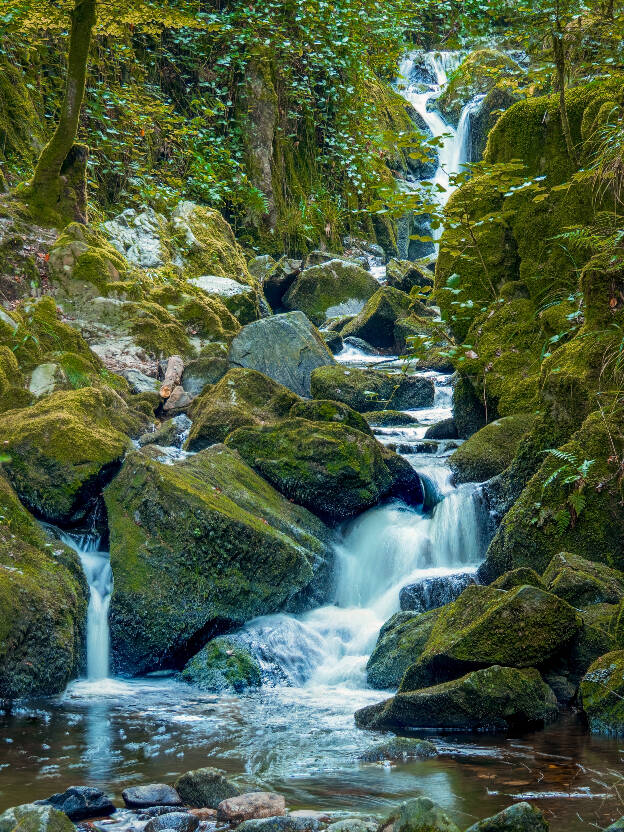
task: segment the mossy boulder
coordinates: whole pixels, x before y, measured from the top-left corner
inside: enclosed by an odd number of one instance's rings
[[[476,823],[468,828],[465,832],[548,832],[549,826],[542,813],[538,808],[526,802],[519,802],[490,817]]]
[[[317,399],[329,399],[343,402],[359,412],[367,412],[384,405],[396,410],[406,410],[432,406],[434,397],[435,389],[433,380],[420,376],[411,376],[402,374],[390,375],[377,370],[370,370],[334,366],[318,368],[311,375],[311,389],[313,397]]]
[[[221,636],[212,640],[187,662],[182,672],[182,679],[204,690],[219,692],[239,692],[260,686],[262,682],[261,667],[257,661],[244,646],[226,636]]]
[[[144,413],[131,409],[121,397],[110,389],[84,388],[80,390],[56,393],[25,409],[8,411],[0,417],[0,434],[5,442],[3,449],[11,458],[4,468],[13,486],[27,506],[37,514],[53,522],[68,523],[84,516],[88,500],[99,493],[106,481],[116,470],[131,445],[129,435],[138,435],[148,422]]]
[[[416,287],[423,288],[428,286],[433,287],[434,282],[432,273],[428,269],[409,260],[403,260],[391,259],[386,266],[386,278],[388,286],[400,290],[409,294],[412,288]]]
[[[514,459],[519,443],[532,426],[535,418],[532,414],[515,414],[492,422],[482,428],[465,442],[450,456],[449,463],[456,483],[475,482],[483,482],[502,472]]]
[[[397,427],[415,425],[419,424],[418,419],[414,416],[405,412],[391,409],[389,410],[365,411],[362,416],[371,427]]]
[[[85,629],[88,589],[77,555],[60,543],[49,541],[40,526],[22,506],[7,479],[0,474],[0,700],[61,693],[69,681],[82,671],[85,655]]]
[[[332,260],[325,263],[305,269],[297,277],[283,298],[283,304],[286,309],[302,311],[315,325],[320,326],[328,318],[351,313],[358,313],[379,288],[379,284],[368,271],[353,263],[343,260]]]
[[[333,521],[346,519],[370,507],[391,490],[393,478],[385,462],[381,446],[369,435],[343,424],[328,422],[312,422],[301,418],[287,420],[273,426],[240,428],[228,436],[226,444],[238,451],[244,460],[283,494],[318,515]]]
[[[613,651],[597,659],[591,666],[581,682],[580,691],[582,706],[588,718],[590,729],[595,733],[613,734],[620,736],[624,735],[624,651]]]
[[[301,591],[309,592],[310,604],[322,602],[331,558],[329,532],[322,522],[304,509],[289,502],[245,464],[237,453],[218,444],[173,465],[161,464],[142,451],[129,454],[118,476],[104,492],[109,517],[111,560],[114,582],[110,621],[114,664],[118,672],[139,673],[158,668],[182,666],[196,647],[198,640],[238,626],[256,616],[276,612],[287,607],[301,609]]]
[[[477,394],[469,378],[458,373],[453,386],[453,418],[455,422],[459,438],[467,439],[486,425],[486,416],[483,401]]]
[[[418,660],[430,635],[439,611],[433,610],[423,613],[399,612],[390,618],[382,627],[375,647],[367,663],[366,669],[368,686],[378,689],[398,688],[407,668]]]
[[[65,813],[50,806],[40,805],[32,803],[9,808],[0,817],[0,832],[49,832],[73,832],[75,826]]]
[[[218,383],[206,390],[191,406],[189,414],[193,421],[187,444],[187,449],[195,451],[223,441],[232,431],[240,427],[271,423],[288,417],[292,407],[300,401],[298,396],[285,387],[253,369],[234,368],[230,370]]]
[[[345,425],[369,435],[373,435],[366,417],[342,402],[314,399],[315,400],[295,402],[292,407],[289,414],[291,418],[300,418],[315,422],[331,422]]]
[[[448,680],[472,669],[496,664],[512,667],[538,667],[544,665],[555,655],[564,649],[583,626],[582,618],[574,608],[556,596],[528,584],[506,591],[475,585],[467,587],[456,601],[442,608],[420,657],[407,671],[401,684],[400,691],[413,690]]]
[[[319,332],[302,312],[292,312],[266,318],[244,327],[231,343],[229,354],[230,366],[248,368],[258,370],[302,396],[310,396],[311,374],[316,368],[335,364],[336,362]]]
[[[391,822],[395,832],[460,832],[459,828],[452,821],[443,809],[427,797],[419,797],[401,804],[396,812],[380,824],[382,828],[387,828]]]
[[[549,590],[547,586],[539,575],[533,570],[527,567],[520,567],[503,574],[490,584],[490,588],[508,591],[520,586],[527,585],[533,586],[545,591]]]
[[[599,562],[591,561],[568,552],[560,552],[552,558],[542,576],[550,591],[577,608],[600,603],[617,604],[624,596],[624,574]]]
[[[227,354],[220,356],[203,356],[191,361],[185,366],[181,382],[185,391],[194,396],[201,395],[207,386],[217,384],[225,375],[228,370]]]
[[[230,278],[213,275],[203,275],[198,277],[189,278],[189,283],[198,288],[208,296],[221,302],[242,325],[252,322],[260,317],[261,311],[258,296],[251,285],[239,282]]]
[[[471,672],[458,679],[422,689],[400,692],[392,699],[357,711],[355,717],[358,727],[380,730],[403,728],[442,728],[458,730],[481,730],[504,731],[540,727],[554,720],[558,713],[555,695],[542,679],[538,671],[532,668],[520,669],[495,665],[487,668]]]
[[[360,755],[359,759],[363,762],[381,762],[385,761],[396,762],[406,762],[412,759],[429,759],[437,756],[437,750],[435,745],[429,741],[412,737],[397,737],[393,739],[377,743]]]
[[[398,319],[406,316],[410,310],[411,302],[410,296],[399,290],[388,286],[377,289],[375,293],[366,303],[361,312],[347,324],[341,332],[342,338],[350,336],[361,338],[373,346],[382,349],[389,349],[395,346],[394,326]]]
[[[212,767],[205,767],[189,771],[178,777],[174,784],[175,789],[184,803],[192,807],[216,809],[220,802],[240,794],[240,790],[227,779],[227,773],[220,769]]]

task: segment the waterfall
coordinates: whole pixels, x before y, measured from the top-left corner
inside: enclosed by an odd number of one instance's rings
[[[113,578],[110,562],[109,553],[100,550],[101,538],[93,532],[79,534],[60,530],[54,530],[60,540],[74,550],[79,556],[90,590],[87,617],[87,676],[90,681],[105,679],[109,674],[110,652],[110,637],[108,615],[113,584]]]

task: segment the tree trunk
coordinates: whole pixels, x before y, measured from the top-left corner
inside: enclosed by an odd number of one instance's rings
[[[181,356],[174,355],[169,358],[163,383],[160,390],[160,397],[167,400],[172,394],[175,388],[179,386],[181,382],[182,375],[184,371],[184,362]]]
[[[84,149],[72,153],[78,129],[80,114],[85,92],[88,59],[92,33],[96,20],[96,0],[76,0],[73,8],[65,94],[57,127],[52,137],[41,153],[32,179],[32,194],[34,202],[61,213],[67,213],[66,208],[71,206],[71,193],[76,190],[75,183],[68,194],[65,190],[65,174],[69,168],[75,168],[75,159],[84,157]],[[70,211],[78,220],[85,212],[81,204]],[[80,197],[82,198],[81,187],[79,187]],[[61,205],[65,200],[68,206]]]
[[[559,108],[562,128],[569,157],[574,164],[578,164],[578,160],[575,147],[573,141],[569,122],[565,97],[566,84],[565,73],[566,60],[565,59],[565,48],[563,38],[563,33],[559,22],[556,29],[552,32],[552,38],[553,50],[557,75],[557,80],[559,96]]]

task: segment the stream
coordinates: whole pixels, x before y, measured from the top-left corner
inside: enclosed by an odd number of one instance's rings
[[[245,789],[272,789],[285,795],[288,807],[328,811],[337,817],[357,814],[381,816],[399,801],[424,794],[448,809],[462,829],[520,799],[534,800],[546,813],[553,832],[582,832],[622,814],[606,787],[622,760],[621,741],[589,735],[573,713],[543,731],[513,737],[417,731],[437,744],[439,757],[395,764],[362,762],[360,757],[385,736],[355,729],[353,711],[388,694],[366,688],[365,666],[383,623],[399,608],[399,589],[421,578],[477,570],[493,530],[478,485],[453,486],[447,461],[452,449],[443,441],[428,453],[421,452],[425,428],[452,415],[450,377],[429,372],[436,385],[434,407],[411,412],[419,423],[409,427],[375,429],[380,441],[397,446],[422,477],[434,508],[425,512],[394,501],[376,506],[340,529],[333,603],[297,616],[280,614],[254,619],[242,633],[260,661],[265,684],[259,691],[238,695],[208,694],[179,681],[173,673],[162,673],[135,680],[109,678],[108,607],[113,584],[110,563],[96,534],[61,533],[62,539],[79,553],[91,590],[87,624],[88,658],[87,679],[72,683],[63,696],[16,705],[0,726],[0,810],[47,796],[75,784],[89,784],[111,792],[121,806],[121,789],[139,783],[170,782],[183,772],[210,764],[224,769]],[[433,53],[427,59],[435,74],[436,85],[411,83],[412,57],[404,59],[400,73],[408,82],[403,93],[437,136],[448,134],[440,150],[441,165],[435,179],[450,193],[449,178],[464,163],[471,113],[479,101],[468,102],[455,131],[431,107],[458,58],[451,53]],[[381,359],[348,346],[336,359],[348,366],[375,366]],[[384,357],[384,366],[399,368],[399,362]]]

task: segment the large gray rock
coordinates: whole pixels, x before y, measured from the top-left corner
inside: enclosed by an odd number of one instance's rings
[[[419,612],[425,612],[442,606],[456,600],[467,586],[476,583],[474,574],[469,572],[463,572],[449,575],[424,578],[414,583],[407,585],[401,589],[399,598],[401,610]]]
[[[470,826],[466,832],[548,832],[549,826],[540,810],[526,802],[522,802],[513,805],[490,817]]]
[[[154,806],[170,806],[175,807],[184,805],[177,791],[172,786],[164,784],[150,784],[145,785],[129,787],[122,792],[122,796],[125,803],[128,808],[148,808]]]
[[[233,340],[230,348],[229,359],[230,366],[254,369],[261,372],[300,395],[309,397],[311,393],[311,374],[316,368],[331,365],[336,363],[319,332],[302,312],[297,311],[274,316],[254,322],[244,327]]]
[[[220,769],[212,767],[206,767],[187,772],[179,777],[175,782],[175,787],[182,800],[189,806],[197,808],[210,808],[215,809],[222,801],[240,794],[240,790],[227,780],[226,772]]]
[[[194,832],[199,826],[200,821],[196,816],[185,811],[179,812],[180,811],[161,814],[149,820],[145,827],[144,832],[160,832],[166,830],[171,830],[171,832]]]
[[[25,804],[10,808],[0,815],[0,832],[75,832],[75,827],[68,817],[62,812],[50,806],[31,804]]]
[[[71,821],[78,821],[90,818],[105,816],[115,812],[115,807],[108,796],[98,789],[84,786],[74,786],[61,793],[57,793],[46,799],[36,802],[37,805],[45,805],[50,806],[64,813]]]

